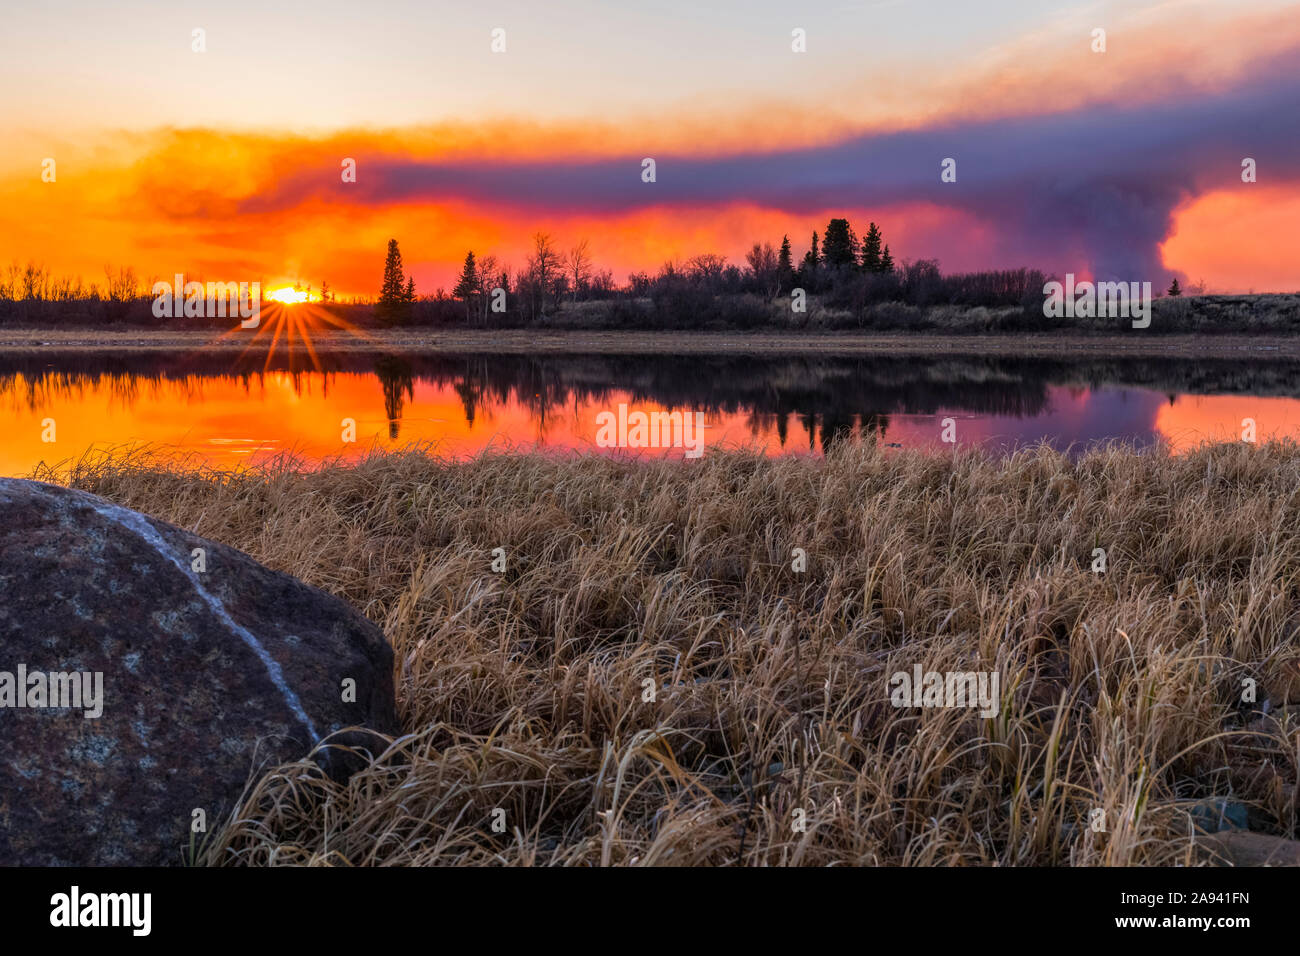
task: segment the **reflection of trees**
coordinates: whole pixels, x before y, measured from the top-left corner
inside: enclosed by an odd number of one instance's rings
[[[874,442],[883,441],[887,433],[890,422],[889,414],[870,413],[862,417],[860,424],[860,433],[864,439]]]
[[[406,400],[413,400],[413,390],[414,380],[410,362],[401,356],[385,355],[374,360],[374,372],[381,384],[383,391],[386,415],[388,419],[390,439],[397,440],[400,429],[400,421]]]
[[[800,415],[800,421],[808,437],[808,443],[809,451],[815,450],[816,423],[816,414],[809,412]]]
[[[830,413],[822,416],[820,424],[820,440],[823,451],[829,451],[836,445],[852,436],[853,430],[853,418],[837,408]]]
[[[1300,397],[1300,363],[1291,360],[1142,358],[1042,359],[997,356],[941,357],[910,356],[597,355],[581,354],[525,355],[320,352],[321,373],[303,370],[298,355],[239,356],[224,352],[199,352],[180,356],[168,351],[42,353],[0,353],[0,406],[40,410],[54,401],[86,401],[88,389],[128,408],[141,399],[186,395],[201,402],[205,383],[235,381],[250,389],[270,377],[287,376],[297,394],[314,386],[328,389],[334,374],[375,374],[382,388],[391,438],[397,438],[405,405],[413,399],[416,380],[456,391],[469,424],[507,402],[527,407],[542,439],[557,409],[584,404],[608,405],[616,393],[671,409],[744,416],[753,434],[774,434],[786,446],[792,416],[803,425],[811,447],[829,448],[853,434],[868,440],[884,434],[893,413],[932,414],[942,408],[970,413],[1028,417],[1046,411],[1049,385],[1088,389],[1104,385],[1144,387],[1168,394],[1246,394]]]
[[[480,398],[479,390],[472,381],[459,381],[452,386],[460,398],[467,424],[472,428],[476,419],[477,408]]]
[[[837,410],[820,415],[808,415],[804,421],[810,437],[809,448],[813,448],[812,435],[817,434],[823,451],[828,451],[838,444],[856,435],[860,441],[874,444],[882,439],[889,425],[889,415],[884,413],[868,412],[851,416]],[[815,430],[812,424],[816,421]]]

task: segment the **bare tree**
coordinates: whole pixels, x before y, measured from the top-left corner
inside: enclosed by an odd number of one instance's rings
[[[600,298],[607,298],[615,291],[615,280],[611,270],[607,269],[594,272],[590,280],[589,287]]]
[[[644,271],[639,271],[628,274],[627,286],[630,292],[634,297],[641,297],[647,295],[652,281],[650,276]]]
[[[106,292],[109,300],[115,303],[128,302],[141,296],[141,292],[136,274],[132,267],[119,267],[115,274],[109,266],[105,266],[104,271],[106,278]]]
[[[679,278],[684,275],[684,270],[680,263],[674,259],[667,259],[661,266],[657,278],[661,280],[671,280]]]
[[[770,300],[779,292],[780,280],[779,255],[770,243],[760,244],[756,242],[746,255],[746,259],[756,282]]]
[[[46,299],[50,276],[48,269],[43,265],[39,266],[30,260],[21,272],[21,281],[22,299],[29,301],[42,300]]]
[[[686,269],[688,276],[692,279],[699,282],[712,291],[716,291],[721,276],[726,266],[726,256],[711,253],[706,253],[693,256],[687,260]]]
[[[591,260],[588,250],[588,240],[583,239],[569,251],[565,261],[566,270],[571,283],[571,288],[575,302],[580,294],[584,289],[591,275]]]
[[[547,293],[551,288],[556,278],[561,272],[561,258],[549,234],[539,232],[534,235],[534,250],[528,261],[529,276],[534,287],[533,291],[535,302],[535,314],[545,314]]]
[[[500,280],[496,256],[487,255],[482,257],[478,263],[478,298],[482,321],[485,325],[491,309],[492,294]]]

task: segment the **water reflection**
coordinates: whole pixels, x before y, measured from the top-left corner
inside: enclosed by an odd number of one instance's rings
[[[389,421],[389,437],[394,440],[399,437],[401,417],[405,401],[414,399],[414,377],[410,362],[401,356],[381,355],[374,360],[374,373],[379,380],[383,390],[385,411]]]
[[[0,353],[0,403],[10,424],[0,445],[0,471],[23,475],[41,460],[51,463],[78,455],[91,445],[147,440],[198,452],[211,461],[225,463],[292,448],[312,458],[357,453],[372,442],[436,440],[452,453],[471,453],[492,442],[591,449],[597,412],[624,402],[638,408],[705,412],[707,445],[757,443],[772,453],[821,452],[844,440],[874,441],[887,446],[936,443],[943,417],[956,420],[959,440],[1008,447],[1045,438],[1060,447],[1118,438],[1144,445],[1159,439],[1179,447],[1207,438],[1236,439],[1242,418],[1255,418],[1260,435],[1300,435],[1300,363],[1284,360],[1107,358],[1058,360],[997,357],[695,355],[691,356],[320,353],[320,371],[283,354],[242,359],[226,353]],[[344,444],[339,426],[345,418],[357,422],[357,445]],[[57,422],[57,442],[41,442],[44,421]]]

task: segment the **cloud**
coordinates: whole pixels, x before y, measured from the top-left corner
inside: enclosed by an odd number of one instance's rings
[[[1293,105],[1300,100],[1300,77],[1285,75],[1213,95],[1167,103],[1095,106],[1064,114],[1005,117],[917,130],[861,134],[833,144],[758,153],[702,157],[677,152],[656,156],[657,182],[641,182],[642,154],[596,159],[553,157],[496,161],[488,157],[433,160],[383,154],[359,158],[362,173],[357,183],[340,190],[333,167],[301,168],[270,189],[237,203],[240,214],[271,214],[320,198],[370,205],[458,202],[515,214],[597,217],[617,217],[652,208],[700,208],[744,203],[797,215],[816,209],[877,209],[920,204],[936,205],[981,221],[997,236],[993,256],[1048,268],[1089,270],[1101,278],[1148,279],[1164,274],[1158,246],[1168,236],[1176,207],[1202,192],[1240,184],[1241,159],[1252,156],[1268,181],[1300,182],[1300,123]],[[940,164],[948,156],[957,160],[957,182],[940,182]]]

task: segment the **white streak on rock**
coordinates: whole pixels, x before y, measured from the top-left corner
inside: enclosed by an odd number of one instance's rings
[[[310,734],[312,745],[319,743],[320,738],[312,722],[296,695],[286,682],[280,665],[253,634],[232,619],[221,601],[206,590],[195,572],[176,555],[174,548],[170,547],[159,533],[141,514],[87,495],[85,500],[99,514],[136,533],[186,576],[198,594],[222,623],[247,644],[263,663],[272,682],[281,693],[288,706]]]

